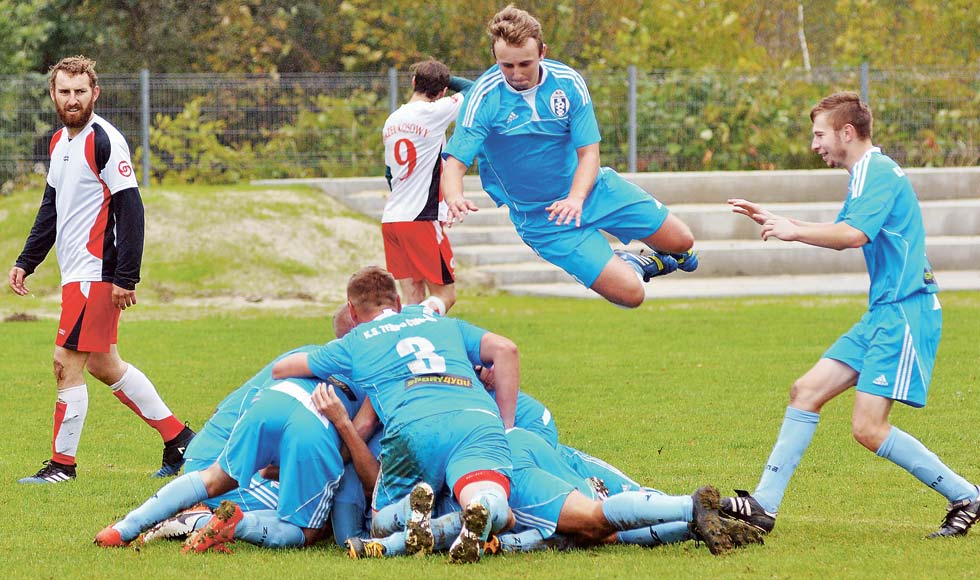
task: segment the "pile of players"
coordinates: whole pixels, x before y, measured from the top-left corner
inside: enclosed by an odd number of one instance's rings
[[[442,316],[425,304],[402,306],[394,278],[382,268],[368,267],[350,277],[346,304],[334,315],[335,340],[320,346],[309,345],[283,354],[224,399],[186,451],[186,473],[164,486],[142,505],[96,535],[95,543],[108,547],[188,535],[183,551],[227,550],[227,543],[242,540],[268,547],[300,547],[314,543],[330,532],[354,559],[447,551],[452,563],[476,562],[486,553],[562,548],[620,542],[650,546],[690,540],[702,540],[715,555],[742,545],[762,542],[762,532],[744,521],[722,517],[718,491],[707,485],[690,495],[674,496],[643,486],[601,460],[560,443],[553,417],[544,405],[519,390],[519,354],[513,341],[458,319]]]

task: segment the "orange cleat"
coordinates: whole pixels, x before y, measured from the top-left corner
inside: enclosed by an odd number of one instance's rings
[[[244,515],[240,507],[235,503],[225,499],[214,512],[214,516],[205,526],[190,536],[182,548],[182,553],[196,552],[203,553],[212,548],[217,552],[231,553],[225,544],[234,542],[234,535],[236,526],[242,519]]]

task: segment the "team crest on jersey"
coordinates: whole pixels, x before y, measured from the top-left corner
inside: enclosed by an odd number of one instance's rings
[[[563,90],[557,88],[551,95],[549,101],[550,108],[552,112],[556,117],[561,118],[565,117],[568,113],[569,109],[569,101]]]
[[[117,169],[120,175],[127,177],[131,176],[133,171],[131,166],[125,159],[119,162]]]

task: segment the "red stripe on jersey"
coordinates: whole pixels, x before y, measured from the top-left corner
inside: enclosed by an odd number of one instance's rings
[[[53,135],[49,145],[49,157],[52,155],[55,148],[65,130],[66,129],[61,129]]]
[[[84,148],[86,161],[101,184],[103,193],[103,202],[89,233],[89,240],[86,246],[87,250],[98,259],[103,259],[103,247],[105,232],[107,228],[108,221],[109,203],[111,199],[111,194],[106,184],[101,178],[95,157],[95,130],[87,134]]]

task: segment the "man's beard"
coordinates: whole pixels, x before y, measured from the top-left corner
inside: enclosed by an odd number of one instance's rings
[[[66,109],[59,106],[56,107],[57,113],[60,119],[65,126],[71,129],[81,129],[88,123],[92,116],[94,108],[94,100],[85,108],[78,111],[70,112]]]

